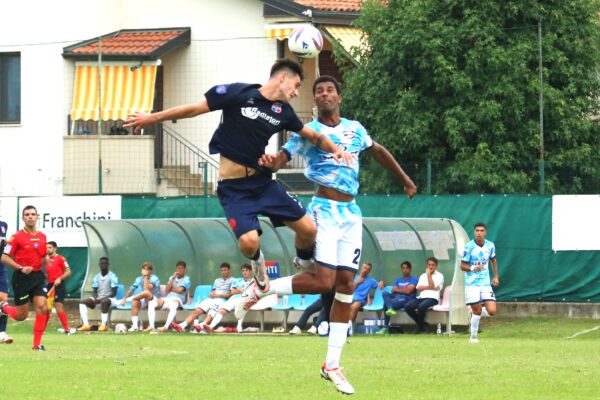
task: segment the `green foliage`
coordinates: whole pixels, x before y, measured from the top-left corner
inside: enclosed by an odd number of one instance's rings
[[[600,59],[599,0],[563,1],[486,1],[468,2],[453,0],[370,0],[363,4],[362,15],[356,22],[368,39],[368,46],[357,52],[359,65],[344,68],[345,83],[343,113],[363,122],[377,141],[387,147],[403,164],[420,165],[415,179],[423,190],[426,160],[431,160],[433,169],[432,193],[536,193],[539,187],[540,131],[539,121],[540,95],[538,21],[542,20],[545,187],[547,193],[592,193],[600,191],[600,130],[598,125],[600,85],[597,70]],[[401,192],[399,185],[384,187],[391,182],[371,179],[377,175],[374,164],[366,163],[362,183],[364,192]]]

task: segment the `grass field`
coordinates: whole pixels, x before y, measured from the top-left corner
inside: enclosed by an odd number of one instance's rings
[[[307,336],[227,334],[216,335],[164,334],[159,335],[99,333],[66,336],[56,332],[57,326],[51,323],[43,341],[48,352],[31,351],[31,321],[9,325],[9,333],[16,339],[12,345],[0,345],[0,399],[252,399],[332,399],[341,397],[331,384],[319,378],[319,368],[325,354],[327,342],[325,338]],[[568,339],[572,335],[600,325],[599,320],[541,319],[497,319],[483,319],[479,345],[468,344],[466,331],[450,336],[422,335],[354,336],[346,346],[342,361],[348,378],[358,392],[352,397],[359,399],[600,399],[600,329]]]

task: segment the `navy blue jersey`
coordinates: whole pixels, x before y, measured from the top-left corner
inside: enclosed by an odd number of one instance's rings
[[[221,122],[215,131],[209,145],[210,154],[219,154],[239,164],[259,169],[258,162],[259,157],[263,154],[270,138],[275,133],[283,130],[300,131],[304,125],[299,119],[290,105],[279,101],[272,101],[265,98],[259,91],[260,85],[256,84],[234,83],[226,85],[219,85],[212,88],[204,94],[211,111],[222,110]]]
[[[3,221],[0,221],[0,240],[6,239],[7,232],[8,226],[7,228],[7,223]],[[0,264],[0,268],[3,268],[4,266],[1,262]],[[2,254],[0,251],[0,255]],[[1,288],[0,291],[2,291]]]

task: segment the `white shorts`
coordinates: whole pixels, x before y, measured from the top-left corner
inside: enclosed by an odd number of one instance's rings
[[[224,309],[228,311],[228,312],[232,312],[237,304],[241,299],[241,295],[235,295],[231,297],[230,297],[226,302],[219,307],[220,309]]]
[[[338,202],[314,196],[307,209],[309,214],[317,227],[317,234],[315,250],[315,260],[321,265],[327,268],[349,270],[355,272],[359,269],[362,246],[362,215],[360,209],[355,201],[347,202]]]
[[[495,296],[493,290],[491,286],[465,286],[465,297],[467,305],[477,304],[488,301],[496,301]]]
[[[207,298],[197,305],[196,304],[196,308],[200,308],[201,309],[206,313],[210,310],[208,309],[213,309],[218,311],[221,305],[225,303],[225,299],[223,298]]]
[[[140,300],[140,309],[147,309],[148,307],[148,302],[150,302],[146,299],[144,298]],[[131,302],[134,296],[131,296],[125,300]],[[149,301],[156,300],[157,300],[157,298],[156,296],[152,296],[154,297]]]
[[[169,309],[169,304],[174,302],[177,303],[177,307],[181,307],[183,305],[182,301],[179,297],[169,296],[167,297],[163,297],[163,304],[161,308],[159,309],[164,310]]]

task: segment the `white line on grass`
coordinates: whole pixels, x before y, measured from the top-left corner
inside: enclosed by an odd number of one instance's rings
[[[593,328],[581,331],[574,334],[566,338],[567,339],[573,339],[577,337],[578,336],[592,332],[600,329],[600,325]]]

